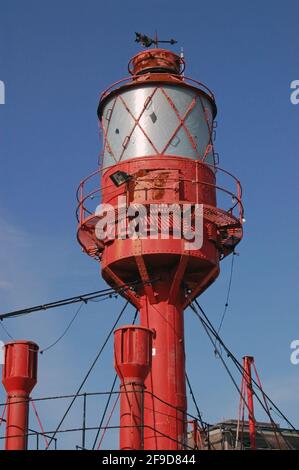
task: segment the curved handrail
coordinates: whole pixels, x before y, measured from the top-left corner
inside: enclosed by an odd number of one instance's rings
[[[132,81],[133,79],[137,77],[138,76],[127,76],[129,77],[124,77],[121,79],[113,83],[103,91],[100,95],[100,101],[104,98],[119,85],[124,83],[128,81]],[[139,77],[140,79],[140,76]]]
[[[97,169],[81,181],[76,193],[78,204],[76,208],[76,217],[79,224],[83,223],[86,217],[86,213],[92,215],[93,213],[86,206],[86,201],[93,199],[95,194],[102,193],[102,191],[115,186],[113,183],[104,187],[100,187],[85,194],[84,193],[85,184],[95,176],[102,173],[104,169]],[[221,172],[227,175],[233,179],[237,188],[237,194],[222,186],[216,184],[203,181],[187,179],[181,179],[178,181],[187,181],[192,183],[199,184],[214,188],[230,196],[236,202],[228,209],[224,209],[228,213],[233,214],[234,209],[238,206],[239,211],[238,218],[240,223],[242,224],[244,216],[244,207],[242,203],[242,187],[240,182],[231,172],[219,167],[215,167]],[[214,165],[198,161],[198,165],[204,165],[215,169]],[[161,189],[161,186],[156,186],[153,184],[149,189]],[[171,189],[173,188],[168,188],[163,186],[163,189]],[[119,191],[119,188],[115,188],[115,192]],[[150,178],[148,181],[153,182]],[[173,181],[177,181],[175,178]]]
[[[199,89],[203,89],[212,99],[215,103],[215,96],[214,94],[208,86],[201,82],[197,80],[190,77],[184,76],[183,79],[184,81],[187,80],[198,85]]]
[[[145,74],[143,75],[133,75],[126,77],[120,79],[113,83],[104,90],[100,95],[100,102],[110,93],[115,90],[120,86],[128,82],[136,83],[141,82],[146,82],[146,78],[150,74]],[[179,78],[181,82],[190,82],[197,85],[198,89],[207,93],[210,98],[215,102],[215,96],[209,87],[202,82],[199,81],[190,77],[185,76],[181,76],[175,75],[170,73],[169,75],[174,78],[175,78],[177,82]],[[161,86],[163,86],[163,82],[161,82]]]

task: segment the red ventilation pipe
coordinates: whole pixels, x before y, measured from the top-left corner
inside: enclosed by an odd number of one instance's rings
[[[132,325],[121,327],[114,332],[114,352],[115,368],[121,381],[120,392],[121,390],[120,405],[120,450],[138,450],[143,449],[143,414],[144,382],[150,370],[151,364],[153,331],[144,327]]]
[[[7,393],[7,414],[6,425],[5,450],[27,450],[28,430],[29,398],[30,393],[37,382],[37,367],[38,347],[36,343],[29,341],[21,340],[5,344],[4,362],[2,382]]]

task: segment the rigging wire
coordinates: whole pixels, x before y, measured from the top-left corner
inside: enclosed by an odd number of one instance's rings
[[[17,317],[36,312],[40,311],[44,311],[49,309],[63,306],[84,301],[92,300],[92,299],[101,297],[111,293],[115,292],[114,289],[109,288],[97,291],[90,293],[80,295],[55,301],[35,306],[17,310],[5,313],[0,315],[0,320],[7,318]]]
[[[41,430],[41,433],[44,438],[46,446],[48,445],[48,440],[46,435],[40,418],[35,404],[33,400],[30,400],[30,402],[34,411],[37,421]]]
[[[194,404],[201,427],[206,437],[208,443],[208,447],[210,447],[209,431],[208,433],[207,431],[207,423],[204,423],[203,418],[202,420],[202,415],[200,411],[190,382],[187,372],[185,372],[186,381],[188,386],[191,397]],[[212,446],[214,448],[213,443]]]
[[[221,338],[218,334],[203,310],[195,299],[195,302],[207,321],[207,323],[197,311],[192,302],[190,306],[193,311],[201,322],[214,347],[215,347],[215,343],[211,335],[212,334],[226,351],[228,357],[231,358],[234,364],[242,375],[246,372],[243,367],[233,354],[226,346]],[[267,399],[275,408],[280,414],[280,415],[289,425],[297,434],[298,432],[294,426],[275,404],[252,377],[252,382]],[[240,396],[242,398],[241,392],[223,358],[216,346],[216,351],[227,372],[234,384],[237,389]],[[260,398],[254,389],[253,391],[258,401],[268,416],[271,422],[273,422],[273,418],[272,418],[264,404]],[[278,427],[277,430],[282,436],[285,439]],[[246,402],[246,406],[248,410],[248,406]]]
[[[41,397],[34,397],[34,402],[38,402],[50,400],[64,399],[76,397],[84,397],[86,394],[86,397],[93,396],[100,396],[109,395],[112,391],[103,391],[101,392],[89,392],[76,394],[66,395],[55,396]],[[178,411],[182,409],[164,400],[153,393],[146,390],[143,392],[150,395],[171,408]],[[21,403],[28,402],[33,398],[28,398],[24,399],[21,399],[13,402],[15,404]],[[196,416],[190,413],[186,412],[185,415],[195,420],[198,418]],[[115,395],[121,393],[125,393],[127,392],[114,391],[113,394]],[[7,403],[5,402],[0,403],[0,407],[4,407]],[[204,421],[204,425],[206,426],[209,424]],[[94,429],[98,429],[96,426]],[[126,393],[131,393],[130,391]]]
[[[264,393],[259,375],[254,361],[252,363],[255,374],[256,377],[261,391],[264,403],[268,411],[268,415],[269,415],[272,427],[273,430],[275,435],[276,441],[280,450],[281,450],[281,448],[279,440],[276,431],[277,426],[273,419],[272,418],[269,406]]]
[[[105,297],[98,299],[93,299],[89,301],[93,303],[98,303],[104,301],[108,299],[114,298],[117,299],[118,297],[118,293],[113,293],[107,294],[107,297]]]
[[[45,431],[43,435],[42,432],[37,431],[29,427],[28,428],[28,432],[25,434],[16,435],[15,437],[22,437],[37,436],[42,435],[48,438],[52,437],[47,433]],[[7,423],[7,421],[4,417],[4,413],[5,415],[4,411],[1,418],[0,416],[0,427],[2,422]],[[57,438],[54,439],[55,443],[55,450],[58,450],[56,449],[57,443]],[[1,435],[0,440],[4,440],[6,436],[2,436]]]
[[[103,425],[104,420],[106,416],[107,412],[111,399],[114,394],[114,388],[116,384],[117,378],[117,374],[115,374],[114,378],[108,398],[106,402],[105,406],[101,419],[99,426],[97,430],[96,436],[92,447],[92,450],[95,450],[96,444],[101,430]]]
[[[214,334],[213,333],[206,323],[198,313],[196,309],[192,303],[191,302],[190,307],[201,322],[213,346],[215,346],[214,340],[213,339],[210,333]],[[221,361],[227,372],[232,381],[240,396],[242,396],[241,392],[238,385],[235,380],[225,361],[216,346],[216,351],[219,356]]]
[[[189,392],[191,396],[193,402],[198,416],[199,421],[201,425],[202,429],[204,429],[204,424],[202,418],[202,416],[195,398],[195,396],[193,392],[189,378],[186,371],[185,375],[186,379],[186,380],[189,390]]]
[[[211,344],[215,347],[215,343],[210,333],[214,334],[206,323],[203,319],[198,313],[193,304],[191,302],[190,306],[191,308],[194,312],[201,322],[210,340]],[[241,391],[237,383],[232,374],[223,357],[221,353],[219,356],[222,363],[233,384],[237,391],[241,399],[243,400],[242,392]],[[259,398],[255,393],[256,397],[266,413],[267,415],[267,409]],[[259,428],[261,434],[264,434],[262,430],[258,425],[256,421],[253,416],[254,420],[257,428]],[[249,412],[250,414],[250,410],[248,405],[244,399],[244,404]],[[216,345],[216,351],[219,355],[219,351]],[[280,432],[283,438],[283,436],[281,432],[280,430]],[[265,441],[267,442],[266,438]]]
[[[76,397],[84,397],[86,394],[86,397],[93,396],[100,396],[109,395],[112,391],[104,391],[100,392],[90,392],[68,395],[53,396],[43,397],[35,397],[33,402],[38,402],[50,400],[64,399]],[[149,395],[173,409],[181,412],[181,408],[178,407],[162,399],[153,393],[146,390],[145,389],[144,393]],[[15,404],[22,403],[26,402],[27,404],[32,398],[27,398],[25,399],[21,399],[13,402]],[[198,417],[190,413],[186,412],[186,416],[191,418],[196,421]],[[122,393],[126,393],[126,392],[114,391],[112,394],[114,395]],[[2,403],[0,403],[0,407],[4,407],[6,405],[6,401]],[[208,426],[208,423],[204,422],[204,426]],[[98,427],[94,427],[93,429],[98,429]],[[132,392],[127,392],[128,393]]]
[[[80,393],[88,378],[94,367],[101,355],[111,336],[120,319],[125,311],[129,303],[128,299],[124,306],[121,310],[118,316],[108,334],[103,344],[97,354],[95,358],[87,372],[71,402],[68,407],[58,425],[49,442],[49,445],[45,448],[48,449],[51,443],[55,437],[60,428],[78,396]]]
[[[12,340],[14,340],[14,337],[10,334],[8,330],[4,324],[2,319],[0,319],[0,325],[8,337]]]
[[[88,301],[84,300],[83,300],[81,304],[79,306],[74,315],[63,332],[57,339],[57,340],[52,343],[51,344],[40,351],[40,355],[47,351],[51,349],[62,339],[63,339],[71,327],[81,310],[83,306],[87,304]],[[94,302],[98,303],[106,300],[110,298],[117,298],[117,294],[115,295],[110,294],[106,296],[108,297],[103,297],[97,300],[90,300],[90,302]]]
[[[236,254],[235,252],[232,253],[231,262],[230,273],[228,286],[227,291],[226,299],[225,303],[224,308],[217,332],[219,334],[220,331],[223,325],[224,320],[227,313],[227,308],[228,310],[230,296],[232,283],[234,266],[234,261]]]
[[[149,429],[154,432],[156,432],[163,437],[164,437],[175,443],[180,445],[188,450],[194,450],[194,448],[183,442],[169,436],[161,431],[154,428],[154,427],[147,425],[142,426],[136,426],[134,427],[141,427]],[[95,427],[87,427],[83,428],[79,426],[78,428],[74,428],[58,430],[57,433],[61,434],[64,433],[74,432],[86,430],[84,431],[92,431],[98,429]],[[121,426],[104,426],[102,430],[113,430],[120,429]],[[38,433],[35,431],[26,433],[26,436],[36,435]],[[57,431],[46,431],[44,435],[50,435],[55,433]],[[130,429],[133,427],[130,425],[126,425],[121,428],[126,428]],[[13,437],[24,437],[24,434],[20,434]],[[1,436],[0,441],[6,438]],[[76,448],[83,448],[80,446],[76,446]]]
[[[145,282],[139,281],[130,282],[119,288],[114,289],[112,288],[108,288],[101,290],[68,298],[63,299],[48,303],[26,308],[5,313],[0,315],[0,321],[3,321],[3,319],[21,316],[40,311],[44,311],[50,309],[72,304],[75,303],[86,302],[103,297],[116,295],[119,294],[124,294],[126,291],[138,286],[141,285],[152,284],[158,279],[151,279]]]
[[[7,406],[7,400],[3,408],[2,414],[0,418],[0,425],[1,427],[2,422],[6,422],[5,418],[4,418]]]
[[[64,330],[62,334],[52,343],[48,346],[41,350],[40,349],[40,354],[42,354],[47,351],[51,349],[61,341],[67,333],[71,327],[82,308],[82,307],[86,304],[82,302],[77,309],[75,313],[65,329]]]
[[[117,404],[119,400],[120,396],[120,394],[118,394],[115,401],[113,405],[109,416],[105,426],[104,427],[101,438],[97,447],[97,450],[99,450],[103,441],[104,437],[109,425],[114,412]]]
[[[226,350],[228,357],[230,357],[235,364],[242,376],[246,372],[242,365],[224,343],[220,336],[218,334],[202,308],[195,299],[196,306],[197,305],[201,312],[204,316],[208,323],[211,331],[213,335],[217,338],[222,347]],[[294,426],[277,406],[265,392],[260,387],[256,380],[252,378],[252,382],[264,395],[268,401],[275,409],[279,413],[280,417],[284,419],[292,429],[294,431],[299,434],[297,429]]]
[[[130,286],[126,286],[117,291],[113,289],[106,289],[79,296],[73,297],[50,303],[25,309],[15,311],[0,315],[0,324],[8,336],[13,339],[3,324],[3,319],[13,317],[51,308],[59,307],[65,305],[81,302],[80,306],[75,315],[66,329],[58,340],[47,348],[40,352],[43,352],[58,343],[68,331],[82,307],[86,303],[90,300],[95,301],[100,298],[119,294],[130,288]],[[223,342],[218,333],[220,331],[225,315],[226,311],[225,309],[217,332],[201,307],[195,299],[196,304],[205,318],[207,323],[203,319],[194,309],[194,305],[191,304],[191,308],[197,315],[205,328],[206,332],[209,330],[219,343],[219,346],[224,348],[229,358],[231,358],[238,370],[242,373],[244,372],[243,367]],[[77,392],[73,397],[72,402],[58,426],[49,443],[48,448],[55,436],[77,397],[79,396],[80,392],[93,368],[95,364],[100,356],[121,316],[128,304],[127,301],[102,347]],[[268,396],[263,391],[257,382],[253,378],[253,382],[264,395],[274,408],[270,407],[270,410],[273,411],[285,420],[293,430],[297,433],[296,429],[288,419]],[[226,303],[224,307],[227,307],[231,288],[234,256],[232,260],[230,279]],[[217,355],[225,362],[222,357],[222,352],[217,348]],[[211,336],[208,334],[214,347],[215,343]],[[254,392],[258,400],[260,401],[259,397]],[[136,311],[135,318],[139,312]],[[231,376],[232,380],[234,381],[233,377]],[[272,422],[271,415],[269,415]],[[130,283],[134,285],[135,283]]]

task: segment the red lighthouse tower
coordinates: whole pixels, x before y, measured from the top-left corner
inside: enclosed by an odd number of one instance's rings
[[[184,326],[183,313],[190,301],[200,295],[219,275],[219,260],[230,254],[241,239],[243,214],[240,183],[230,174],[216,165],[213,143],[214,121],[216,114],[215,98],[206,86],[182,74],[185,66],[182,58],[169,50],[154,48],[139,52],[129,63],[130,77],[116,83],[101,95],[98,112],[103,135],[103,150],[99,169],[80,183],[78,194],[78,239],[86,253],[100,261],[103,277],[109,285],[118,289],[139,280],[136,289],[125,290],[123,295],[140,310],[140,326],[153,331],[151,367],[145,381],[143,424],[143,449],[184,450],[186,438],[186,408]],[[97,195],[109,216],[106,220],[106,236],[100,236],[97,229],[103,218],[103,212],[95,212],[92,204]],[[236,191],[216,185],[216,176],[220,172],[231,177],[236,186]],[[233,202],[226,208],[218,208],[216,196],[218,190]],[[143,235],[130,236],[130,228],[138,226]],[[134,209],[142,213],[142,217],[134,221]],[[93,180],[95,185],[93,190],[88,189]],[[200,234],[200,243],[194,243]],[[184,232],[185,224],[190,228]]]

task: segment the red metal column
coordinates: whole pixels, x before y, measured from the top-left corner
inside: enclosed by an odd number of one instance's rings
[[[146,296],[141,297],[141,307],[140,312],[142,325],[154,330],[152,366],[150,373],[145,382],[146,387],[144,421],[145,425],[144,438],[144,448],[148,450],[175,450],[184,449],[186,438],[186,410],[187,406],[185,376],[184,326],[182,305],[183,301],[183,292],[179,291],[173,303],[169,303],[169,294],[172,279],[155,282],[157,304],[151,304]]]
[[[249,425],[249,429],[250,445],[252,450],[256,450],[256,434],[255,423],[254,410],[253,393],[252,384],[251,365],[255,359],[250,356],[244,356],[243,359],[244,376],[246,384],[247,391],[248,413]]]
[[[5,450],[27,450],[29,401],[29,397],[30,393],[37,382],[37,366],[38,346],[34,343],[30,341],[16,341],[5,344],[5,358],[2,382],[7,393],[7,416],[6,427]]]
[[[132,325],[119,328],[114,333],[115,368],[121,380],[120,415],[120,450],[139,450],[143,449],[143,413],[144,381],[150,370],[151,364],[152,336],[153,332],[147,328],[139,326]]]

